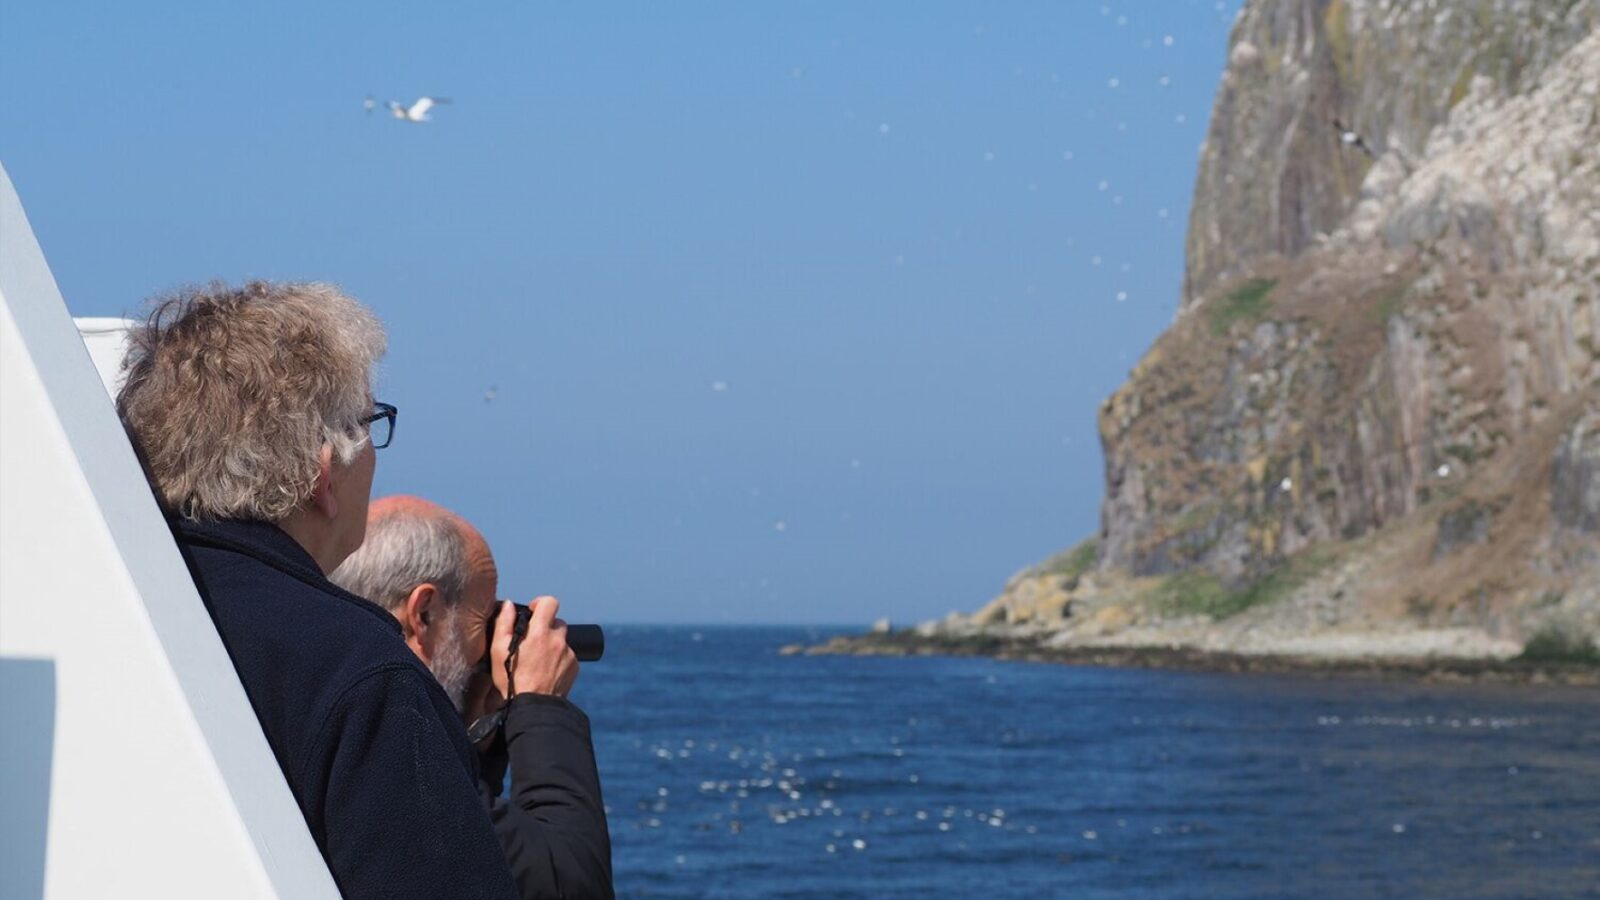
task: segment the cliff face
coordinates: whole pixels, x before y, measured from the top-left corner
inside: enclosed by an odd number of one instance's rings
[[[1198,176],[1188,238],[1184,307],[1201,301],[1222,282],[1242,274],[1264,257],[1294,257],[1341,224],[1356,200],[1372,161],[1366,153],[1337,139],[1336,120],[1360,136],[1374,155],[1419,160],[1436,127],[1447,120],[1475,78],[1488,78],[1494,92],[1515,96],[1534,84],[1544,70],[1596,26],[1595,4],[1565,0],[1279,0],[1247,3],[1236,25]]]
[[[1360,623],[1472,628],[1517,641],[1551,620],[1600,628],[1600,170],[1600,0],[1483,0],[1455,3],[1385,0],[1251,0],[1240,14],[1201,164],[1189,232],[1186,284],[1177,319],[1100,411],[1107,486],[1094,564],[1066,573],[1050,563],[1021,574],[977,621],[1057,621],[1093,635],[1073,607],[1120,622],[1230,618],[1287,634]],[[1024,592],[1063,612],[1034,611]]]

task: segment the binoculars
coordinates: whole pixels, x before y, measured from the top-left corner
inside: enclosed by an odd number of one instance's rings
[[[602,626],[591,624],[567,624],[566,629],[566,643],[580,662],[599,661],[602,657],[606,646]],[[531,608],[525,605],[514,603],[516,617],[514,624],[510,648],[513,655],[525,637],[531,617]],[[491,628],[486,637],[484,665],[487,666],[494,635]]]

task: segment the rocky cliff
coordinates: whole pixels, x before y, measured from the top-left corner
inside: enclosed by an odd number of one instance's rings
[[[1048,630],[1058,642],[1151,642],[1266,651],[1512,654],[1542,635],[1600,635],[1600,170],[1600,0],[1249,0],[1238,18],[1201,162],[1187,241],[1187,274],[1176,320],[1099,412],[1107,475],[1099,537],[1021,574],[983,611],[934,628],[1022,627]]]

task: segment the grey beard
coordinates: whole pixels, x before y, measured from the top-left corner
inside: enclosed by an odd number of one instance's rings
[[[472,673],[472,667],[468,662],[462,647],[460,617],[457,611],[453,610],[446,618],[445,629],[429,668],[459,713],[462,711],[465,690]]]

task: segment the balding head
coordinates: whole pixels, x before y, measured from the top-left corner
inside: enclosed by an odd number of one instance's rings
[[[391,496],[370,503],[365,543],[329,577],[337,584],[384,607],[397,619],[407,642],[439,680],[458,707],[470,669],[481,658],[486,641],[485,628],[494,611],[497,574],[487,542],[478,531],[458,515],[435,503],[413,496]]]
[[[378,519],[390,514],[409,514],[421,517],[448,517],[456,515],[449,510],[431,501],[411,495],[395,495],[372,500],[369,509],[369,521]]]
[[[374,500],[369,507],[368,527],[370,532],[374,528],[383,528],[382,522],[404,519],[445,523],[456,529],[463,544],[464,562],[468,578],[486,578],[492,583],[497,581],[497,570],[492,553],[484,536],[468,521],[452,511],[434,502],[412,495],[395,495]]]
[[[374,501],[370,506],[365,542],[329,576],[334,583],[395,613],[418,585],[431,584],[438,590],[440,600],[448,607],[458,602],[464,594],[471,572],[461,520],[445,508],[417,497],[395,496]]]

